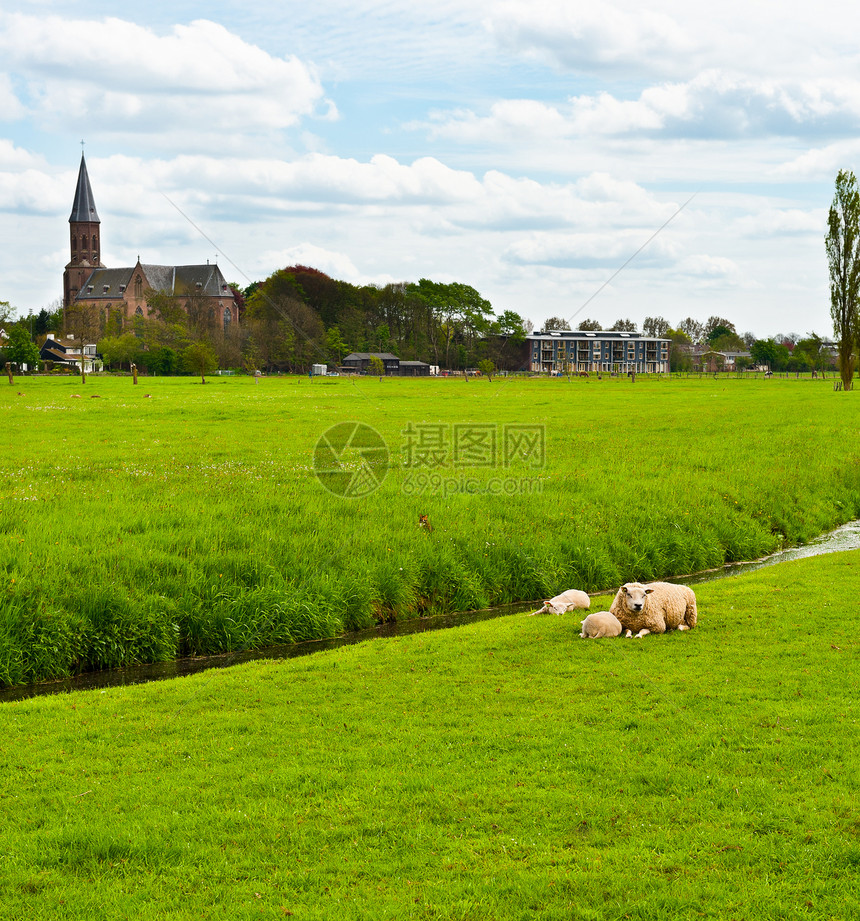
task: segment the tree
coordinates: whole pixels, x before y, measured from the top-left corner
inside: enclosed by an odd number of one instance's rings
[[[478,369],[482,374],[488,378],[488,382],[492,380],[492,376],[496,369],[494,363],[488,359],[484,359],[478,362]]]
[[[65,326],[67,334],[71,333],[72,338],[80,348],[81,356],[81,384],[86,383],[84,350],[87,345],[95,344],[98,338],[100,330],[101,310],[94,304],[80,302],[69,305],[65,312]]]
[[[136,360],[141,347],[139,338],[131,332],[117,337],[105,337],[98,342],[98,351],[107,366],[127,364],[130,368],[131,363]]]
[[[27,330],[21,326],[14,326],[8,330],[8,341],[5,347],[5,355],[7,360],[18,365],[19,369],[25,363],[30,371],[37,366],[39,359],[39,350],[32,341]]]
[[[751,356],[757,366],[766,366],[772,371],[779,371],[786,370],[791,356],[786,346],[776,343],[772,340],[757,340],[750,349]]]
[[[217,369],[217,359],[213,350],[207,343],[197,341],[189,345],[182,353],[182,365],[188,372],[200,374],[202,384],[205,384],[205,373],[210,373]]]
[[[707,341],[711,349],[718,351],[743,351],[746,347],[744,341],[735,333],[722,326],[717,326],[712,331]]]
[[[824,372],[826,368],[830,366],[831,362],[830,354],[824,345],[823,339],[813,332],[796,343],[793,355],[799,357],[803,355],[811,368]]]
[[[367,374],[382,377],[385,373],[385,368],[381,359],[376,356],[371,356],[367,368]]]
[[[570,325],[566,319],[558,317],[550,317],[545,322],[543,326],[543,331],[570,331]]]
[[[710,342],[716,329],[721,328],[726,332],[736,334],[736,329],[734,324],[727,319],[715,316],[710,316],[704,326],[703,334],[706,341]]]
[[[858,291],[860,287],[860,192],[853,172],[840,170],[837,176],[835,193],[828,217],[828,232],[825,238],[830,277],[831,311],[835,335],[839,344],[839,366],[844,389],[850,389],[854,371],[854,358],[853,351],[855,339],[860,340],[860,332],[858,320]]]
[[[670,327],[668,321],[661,317],[647,317],[643,323],[643,335],[655,338],[665,338]]]
[[[577,330],[580,331],[601,331],[602,329],[600,322],[592,319],[585,319],[578,325]]]
[[[326,332],[325,343],[329,356],[335,365],[340,365],[345,355],[350,351],[349,347],[343,339],[337,326],[333,326]]]
[[[679,323],[677,329],[686,334],[693,344],[699,343],[703,340],[704,330],[704,324],[690,317],[688,317]]]
[[[637,332],[637,326],[631,319],[617,319],[611,328],[610,326],[610,331]]]
[[[665,338],[669,338],[671,342],[670,353],[670,371],[689,371],[692,366],[692,343],[689,337],[684,331],[668,328],[665,334]]]

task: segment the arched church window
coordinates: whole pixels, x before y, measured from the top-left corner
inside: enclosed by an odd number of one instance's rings
[[[98,244],[96,235],[93,235],[92,240],[92,247],[93,251],[98,249]]]
[[[137,276],[134,283],[135,297],[139,298],[143,296],[143,285],[141,277]]]
[[[135,311],[135,315],[141,317],[143,316],[143,311],[141,306],[138,306]]]
[[[73,235],[71,240],[72,252],[76,252],[77,250],[77,236]]]
[[[224,311],[223,320],[225,329],[229,327],[229,326],[232,321],[232,315],[230,310],[228,306]]]
[[[81,249],[86,251],[87,247],[87,239],[86,235],[82,235],[81,240]]]

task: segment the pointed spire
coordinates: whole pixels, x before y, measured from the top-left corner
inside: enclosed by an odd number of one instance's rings
[[[93,195],[88,175],[84,156],[82,152],[82,157],[72,211],[69,221],[71,223],[100,223],[96,210]]]

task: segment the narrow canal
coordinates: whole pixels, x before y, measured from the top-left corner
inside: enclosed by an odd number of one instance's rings
[[[330,639],[212,656],[182,659],[161,663],[106,670],[39,684],[13,687],[0,690],[0,702],[78,690],[96,689],[141,683],[189,675],[214,668],[222,668],[245,662],[262,659],[284,659],[302,656],[378,638],[402,636],[444,629],[534,610],[540,603],[530,602],[476,611],[434,616],[387,624]],[[729,564],[723,567],[667,580],[692,585],[737,576],[788,561],[836,552],[860,549],[860,520],[850,522],[800,547],[783,550],[759,560]]]

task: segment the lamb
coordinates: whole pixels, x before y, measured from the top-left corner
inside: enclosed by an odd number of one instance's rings
[[[617,637],[622,633],[622,624],[613,614],[607,611],[602,611],[589,614],[582,623],[581,638],[590,638]]]
[[[695,594],[689,587],[662,582],[656,582],[645,585],[634,581],[621,586],[609,610],[620,620],[628,638],[635,631],[638,639],[650,633],[664,633],[672,629],[687,630],[694,628],[697,623],[697,611]]]
[[[537,611],[533,612],[530,616],[543,613],[554,613],[559,615],[571,610],[580,609],[588,609],[590,606],[590,599],[586,592],[576,590],[568,590],[559,595],[544,601],[542,608]]]

